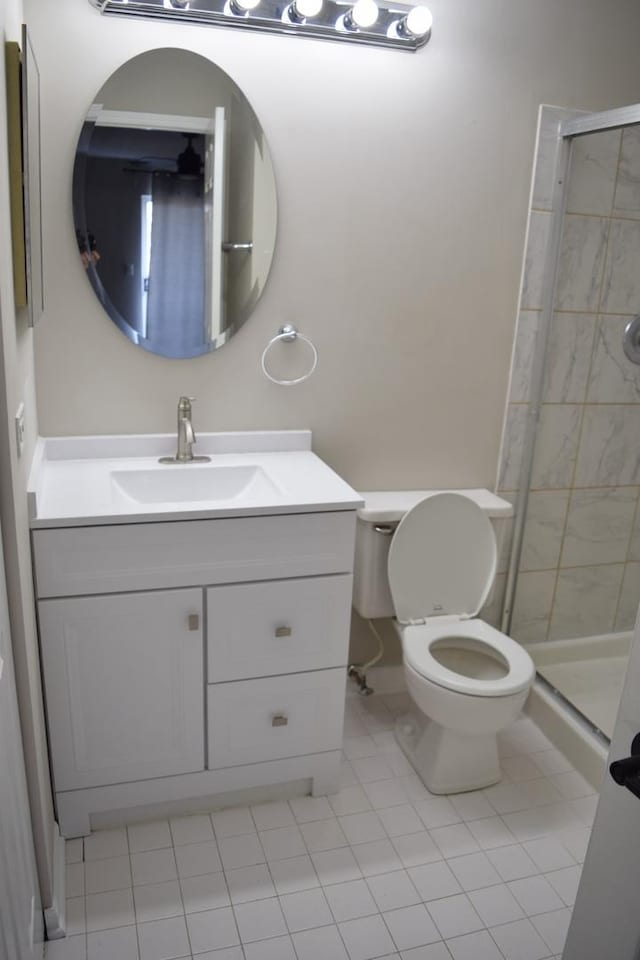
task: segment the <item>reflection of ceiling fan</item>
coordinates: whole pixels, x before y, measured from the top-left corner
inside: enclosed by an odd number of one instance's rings
[[[131,159],[128,166],[122,169],[126,172],[133,173],[143,172],[168,174],[184,178],[201,178],[203,173],[203,159],[193,146],[193,139],[200,135],[193,133],[182,133],[181,135],[189,141],[186,147],[175,159],[168,156],[156,156],[150,155]]]
[[[181,134],[188,140],[187,146],[183,152],[178,155],[177,162],[177,172],[179,176],[201,177],[203,166],[202,158],[193,147],[192,142],[194,134],[190,133]]]

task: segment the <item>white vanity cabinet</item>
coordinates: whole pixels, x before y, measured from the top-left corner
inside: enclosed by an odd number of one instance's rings
[[[85,834],[93,827],[180,810],[196,810],[237,801],[249,791],[294,782],[298,792],[326,793],[336,790],[339,772],[351,602],[355,522],[355,509],[309,513],[33,529],[32,535],[45,693],[53,777],[61,832],[68,837]]]

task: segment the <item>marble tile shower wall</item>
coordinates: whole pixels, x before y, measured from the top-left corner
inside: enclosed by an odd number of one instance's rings
[[[640,127],[587,135],[574,141],[559,266],[558,285],[546,363],[545,378],[511,633],[523,644],[632,629],[640,595],[640,366],[633,365],[623,354],[622,337],[627,320],[640,312]],[[576,114],[548,106],[541,110],[536,167],[522,291],[499,480],[500,492],[516,499],[530,393],[534,351],[542,305],[544,259],[550,230],[555,132],[559,120]],[[504,572],[509,536],[505,530],[502,568]]]

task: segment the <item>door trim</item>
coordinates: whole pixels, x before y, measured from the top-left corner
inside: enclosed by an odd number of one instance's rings
[[[48,941],[63,938],[66,934],[66,872],[65,841],[60,834],[57,822],[54,833],[53,856],[53,890],[51,906],[44,910],[45,927]]]

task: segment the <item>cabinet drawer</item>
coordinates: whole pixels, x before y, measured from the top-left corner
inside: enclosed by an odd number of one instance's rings
[[[337,512],[124,525],[83,528],[65,528],[33,531],[33,541],[37,589],[39,598],[104,593],[317,575],[352,571],[356,512]]]
[[[332,750],[341,749],[346,671],[339,668],[280,677],[266,678],[210,685],[208,689],[209,767],[213,769]]]
[[[213,587],[207,591],[208,678],[210,683],[256,677],[262,677],[346,665],[347,659],[351,607],[352,577],[347,575]]]

